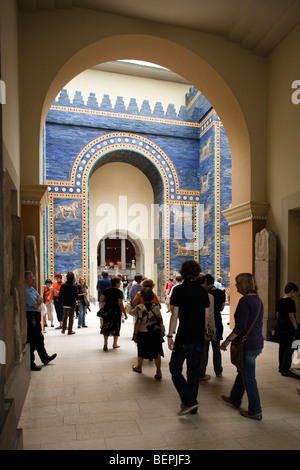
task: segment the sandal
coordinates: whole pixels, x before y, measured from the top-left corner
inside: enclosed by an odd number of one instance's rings
[[[157,375],[157,374],[153,377],[157,380],[162,380],[162,375]]]
[[[141,373],[142,371],[138,369],[137,368],[136,366],[132,366],[132,369],[134,372]]]

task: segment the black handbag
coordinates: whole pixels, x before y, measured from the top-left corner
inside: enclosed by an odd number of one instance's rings
[[[104,307],[103,307],[97,312],[97,316],[101,318],[103,318],[103,314],[106,313],[104,311]]]
[[[247,338],[258,318],[261,308],[261,299],[258,312],[252,324],[245,335],[239,340],[237,341],[232,341],[231,345],[230,350],[231,363],[237,367],[238,371],[242,370],[243,366],[243,358],[244,344]]]
[[[103,319],[109,312],[109,310],[106,304],[97,312],[97,316]]]

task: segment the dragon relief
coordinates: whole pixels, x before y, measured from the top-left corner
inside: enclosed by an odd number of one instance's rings
[[[66,242],[59,241],[57,236],[56,235],[57,244],[56,253],[60,253],[58,252],[65,253],[75,253],[74,246],[75,239],[76,240],[80,239],[78,238],[80,237],[76,236],[70,239]]]

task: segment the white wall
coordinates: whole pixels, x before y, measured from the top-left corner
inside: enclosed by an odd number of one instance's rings
[[[177,114],[183,104],[185,106],[185,94],[188,93],[190,86],[182,84],[144,78],[126,75],[123,75],[100,71],[91,70],[87,70],[80,74],[71,81],[64,87],[68,92],[71,102],[76,91],[81,91],[84,101],[86,102],[90,93],[95,93],[100,106],[104,94],[108,94],[111,99],[112,106],[114,106],[117,97],[122,96],[124,101],[126,108],[131,98],[135,98],[138,106],[140,108],[144,100],[149,100],[152,111],[156,102],[162,102],[165,112],[169,103],[174,104]]]
[[[278,296],[282,295],[285,284],[290,281],[300,285],[300,256],[299,239],[300,227],[299,223],[300,197],[300,107],[299,99],[300,95],[300,87],[292,88],[292,84],[300,79],[300,62],[297,53],[297,47],[300,43],[300,24],[290,32],[290,33],[274,50],[267,59],[268,70],[267,103],[267,179],[268,201],[270,205],[267,224],[277,235],[279,240],[278,247],[278,256],[280,264],[280,284],[278,288]],[[291,231],[289,217],[295,215],[295,225]],[[300,299],[296,298],[297,310],[300,311]],[[297,211],[294,215],[288,211]]]
[[[5,103],[2,107],[3,133],[3,170],[8,172],[15,188],[19,190],[20,180],[20,149],[19,126],[19,84],[18,45],[18,24],[16,4],[12,1],[9,2],[1,0],[0,5],[1,57],[1,79],[5,85],[6,96]],[[13,208],[19,212],[20,208]]]
[[[112,228],[123,230],[127,228],[129,232],[133,233],[140,238],[145,256],[145,270],[142,274],[147,277],[151,277],[154,260],[154,241],[150,238],[151,216],[151,206],[154,202],[154,194],[150,183],[147,177],[139,170],[131,165],[124,163],[109,163],[95,171],[90,178],[89,187],[89,198],[90,242],[91,292],[94,297],[97,297],[95,287],[97,280],[97,247],[100,240],[104,234],[112,230]],[[130,209],[134,209],[134,204],[141,204],[147,216],[138,211],[135,216],[130,216]],[[127,218],[122,210],[125,206],[121,204],[119,211],[119,196],[125,196],[127,199]],[[115,209],[115,213],[111,210],[111,217],[104,210],[110,208],[104,205],[112,205]],[[149,235],[140,237],[141,232]],[[139,221],[143,224],[140,226]]]

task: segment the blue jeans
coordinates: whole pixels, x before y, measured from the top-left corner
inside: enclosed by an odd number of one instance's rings
[[[175,343],[175,350],[172,354],[169,366],[170,371],[174,385],[181,399],[182,403],[187,406],[190,406],[198,404],[197,399],[199,383],[200,365],[203,343],[195,343],[184,345],[182,345]],[[182,375],[183,364],[186,359],[187,367],[187,379]]]
[[[57,316],[57,320],[60,322],[64,321],[63,320],[63,307],[62,298],[58,296],[54,296],[54,305]]]
[[[83,302],[81,302],[79,303],[78,314],[78,326],[85,326],[85,319],[86,311],[87,307],[85,303],[84,305]]]
[[[244,392],[246,391],[248,398],[248,412],[253,415],[260,414],[262,411],[260,401],[255,374],[255,361],[257,356],[261,353],[262,349],[252,350],[248,349],[244,349],[243,362],[243,367],[241,372],[238,372],[236,379],[230,394],[230,399],[240,406]]]

